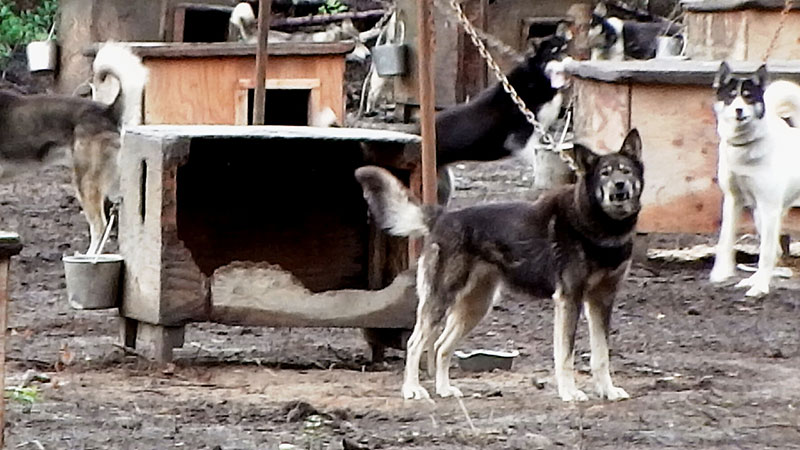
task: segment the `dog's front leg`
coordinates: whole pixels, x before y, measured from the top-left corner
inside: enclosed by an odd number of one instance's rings
[[[777,260],[782,212],[779,205],[764,205],[762,201],[755,212],[757,216],[756,220],[759,224],[760,238],[760,249],[759,254],[758,269],[752,276],[741,281],[737,285],[737,287],[747,287],[751,288],[744,294],[749,297],[758,297],[769,293],[769,285]]]
[[[575,334],[580,308],[580,302],[575,299],[573,295],[565,295],[559,286],[553,296],[555,303],[554,326],[554,354],[555,376],[560,398],[565,401],[586,401],[588,398],[585,393],[578,389],[575,384],[574,371],[574,359],[573,355]]]
[[[613,297],[609,298],[588,299],[585,303],[587,321],[589,326],[591,354],[590,364],[596,391],[599,396],[613,401],[617,400],[628,399],[629,396],[626,391],[613,385],[610,374],[609,351],[608,343]]]
[[[716,250],[715,261],[710,274],[710,281],[714,283],[722,282],[734,275],[735,269],[735,261],[733,245],[735,241],[739,218],[741,214],[741,206],[734,195],[729,189],[725,189],[724,193],[722,209],[722,220],[719,239]]]

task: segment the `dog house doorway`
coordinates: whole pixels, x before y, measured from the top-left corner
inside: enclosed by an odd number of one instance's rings
[[[316,79],[267,79],[265,87],[266,91],[265,100],[266,105],[265,125],[286,125],[307,126],[312,123],[314,113],[320,110],[320,81]],[[252,125],[255,84],[252,80],[241,80],[236,97],[236,125]]]

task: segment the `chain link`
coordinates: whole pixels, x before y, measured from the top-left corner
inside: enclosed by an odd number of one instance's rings
[[[776,45],[778,38],[784,26],[789,13],[793,5],[793,0],[785,0],[785,4],[783,9],[780,14],[780,20],[778,26],[775,31],[773,35],[764,57],[764,62],[766,62],[773,50]]]
[[[459,22],[500,83],[505,91],[509,94],[512,100],[519,109],[529,123],[533,126],[535,134],[539,134],[545,142],[545,144],[558,154],[561,160],[565,162],[572,170],[577,172],[578,168],[574,160],[567,152],[563,151],[563,140],[566,135],[566,127],[562,135],[561,143],[556,144],[552,136],[541,124],[536,118],[535,114],[528,108],[524,101],[519,95],[499,66],[487,49],[480,37],[478,32],[467,17],[457,0],[450,0],[450,6],[456,14]]]

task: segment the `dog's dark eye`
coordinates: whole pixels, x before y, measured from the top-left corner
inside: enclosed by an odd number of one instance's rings
[[[623,175],[629,175],[631,174],[631,170],[629,167],[623,166],[619,168],[621,169],[620,170]]]
[[[611,173],[611,169],[607,167],[602,169],[601,168],[600,175],[603,176],[609,176]]]

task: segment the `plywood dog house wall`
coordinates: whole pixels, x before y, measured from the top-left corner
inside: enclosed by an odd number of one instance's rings
[[[587,61],[573,64],[568,68],[572,73],[576,99],[574,128],[576,139],[599,151],[616,151],[630,128],[637,128],[642,136],[645,171],[645,186],[642,198],[643,207],[637,228],[641,232],[696,233],[713,233],[718,231],[721,211],[721,193],[716,180],[718,139],[712,105],[714,97],[711,85],[720,61],[649,60],[645,61]],[[769,64],[773,77],[800,80],[800,61]],[[789,231],[800,231],[800,214],[794,209],[783,227]],[[733,62],[734,71],[754,71],[759,63]]]
[[[254,89],[255,61],[256,45],[237,43],[176,43],[154,44],[131,43],[132,48],[142,59],[149,72],[144,101],[144,124],[218,124],[223,125],[247,125],[248,91]],[[269,91],[291,90],[307,92],[305,101],[309,117],[329,107],[335,114],[340,124],[345,120],[344,86],[345,55],[353,49],[354,44],[350,42],[336,43],[269,43],[269,62],[267,68],[267,110],[282,114],[297,105],[289,100],[273,97],[274,104],[270,103]]]
[[[366,204],[353,174],[356,168],[371,163],[389,168],[419,193],[419,136],[378,130],[336,129],[302,127],[170,126],[138,126],[126,134],[121,165],[123,202],[120,214],[120,251],[126,260],[121,314],[125,318],[124,337],[127,345],[139,347],[158,359],[169,360],[173,346],[181,345],[184,323],[199,321],[269,326],[337,326],[371,328],[411,328],[416,302],[413,277],[409,267],[409,242],[389,237],[369,225]]]
[[[785,0],[691,0],[682,2],[685,9],[685,19],[687,42],[686,54],[689,58],[700,60],[723,60],[762,61],[766,54],[781,20],[784,20],[783,28],[776,37],[775,44],[770,54],[770,59],[781,60],[800,59],[800,4],[795,2],[784,19],[781,18]]]

